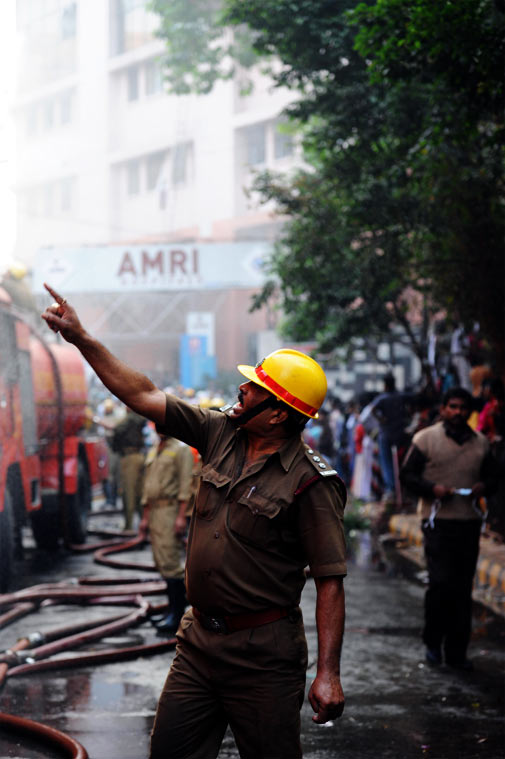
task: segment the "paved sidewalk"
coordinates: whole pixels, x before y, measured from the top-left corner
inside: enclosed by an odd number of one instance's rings
[[[480,550],[474,586],[474,599],[498,614],[505,617],[505,544],[496,536],[486,533],[482,533],[480,543]],[[424,569],[425,565],[422,534],[419,517],[415,514],[397,513],[387,517],[384,512],[384,504],[373,502],[361,507],[362,514],[371,520],[372,526],[384,525],[392,536],[397,538],[396,549],[403,557]]]

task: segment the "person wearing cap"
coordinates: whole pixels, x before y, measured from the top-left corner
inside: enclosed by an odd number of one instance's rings
[[[109,472],[107,480],[104,481],[104,493],[107,504],[115,507],[117,502],[117,497],[120,487],[120,459],[119,455],[113,448],[114,428],[124,419],[125,413],[125,409],[114,403],[113,398],[107,398],[97,407],[97,415],[93,420],[100,430],[101,430],[107,445],[109,461]]]
[[[32,316],[39,313],[35,299],[27,282],[27,278],[28,270],[24,263],[15,260],[0,277],[0,285],[9,295],[14,305]]]
[[[141,415],[135,412],[131,407],[127,407],[125,416],[114,428],[111,444],[113,451],[118,454],[120,461],[119,466],[125,530],[131,530],[134,526],[135,516],[140,521],[143,511],[141,503],[145,457],[144,452],[144,428],[147,420]]]
[[[51,328],[76,345],[109,390],[138,413],[154,421],[162,434],[170,435],[198,449],[202,460],[201,479],[190,524],[186,566],[186,593],[191,607],[182,618],[177,634],[177,651],[159,700],[151,738],[150,759],[211,759],[217,756],[228,724],[232,730],[242,759],[299,759],[302,755],[300,739],[300,710],[304,697],[307,662],[307,647],[299,602],[308,566],[316,584],[317,670],[308,695],[316,723],[324,723],[341,716],[345,701],[340,680],[340,658],[344,629],[345,603],[343,581],[346,571],[343,517],[346,495],[342,480],[317,452],[302,442],[301,433],[308,418],[315,418],[327,392],[324,370],[311,358],[295,350],[276,350],[255,367],[244,365],[237,367],[246,380],[239,387],[237,402],[225,411],[204,410],[159,390],[146,377],[122,363],[84,330],[73,308],[58,293],[46,286],[55,301],[42,315]]]
[[[184,566],[180,559],[185,552],[184,539],[187,528],[186,513],[192,493],[194,459],[190,447],[168,436],[160,434],[157,444],[153,445],[146,456],[142,497],[141,502],[144,508],[144,517],[148,525],[154,562],[158,570],[166,582],[169,605],[168,614],[158,621],[154,623],[160,634],[174,635],[185,610]]]

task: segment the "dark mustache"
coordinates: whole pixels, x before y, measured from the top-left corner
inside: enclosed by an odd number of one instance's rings
[[[240,403],[241,404],[243,404],[244,397],[243,392],[239,391],[238,396],[237,396]]]

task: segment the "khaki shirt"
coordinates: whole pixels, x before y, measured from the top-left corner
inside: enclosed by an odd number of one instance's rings
[[[189,501],[192,491],[192,484],[193,456],[189,447],[172,438],[167,440],[161,451],[158,445],[151,448],[147,455],[145,463],[144,482],[142,498],[142,503],[152,503],[160,499],[164,499],[184,501]]]
[[[172,396],[167,396],[165,427],[159,429],[197,448],[202,458],[202,472],[189,534],[186,569],[186,587],[189,601],[204,613],[234,614],[258,611],[274,607],[298,606],[305,579],[304,567],[308,565],[314,577],[346,575],[346,552],[343,525],[345,488],[337,476],[322,477],[320,465],[330,470],[297,435],[287,442],[279,452],[263,456],[245,469],[246,435],[225,413],[196,408]],[[296,496],[296,490],[315,477],[315,482]]]

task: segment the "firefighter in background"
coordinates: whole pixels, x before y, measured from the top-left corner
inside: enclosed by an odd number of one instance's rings
[[[37,323],[39,318],[38,310],[35,299],[26,280],[28,272],[27,267],[21,262],[17,261],[12,263],[2,275],[0,279],[0,285],[10,296],[15,307],[19,308],[37,318]]]
[[[160,633],[172,635],[176,632],[185,609],[184,563],[180,560],[185,550],[184,540],[187,528],[187,508],[192,494],[194,457],[189,446],[165,435],[160,435],[158,444],[151,448],[146,456],[142,501],[144,508],[144,519],[148,524],[154,561],[158,570],[166,582],[169,605],[169,614],[155,625]]]
[[[112,439],[112,449],[120,456],[120,474],[125,523],[125,530],[132,530],[135,513],[141,516],[141,504],[144,462],[144,438],[143,431],[146,420],[128,407],[125,418],[116,425]]]
[[[115,507],[120,488],[120,457],[113,449],[113,438],[116,425],[125,417],[124,409],[114,402],[112,398],[106,398],[103,402],[99,404],[97,411],[97,416],[93,420],[103,431],[103,435],[107,444],[109,459],[109,474],[108,479],[104,481],[104,493],[107,504],[111,505]]]

